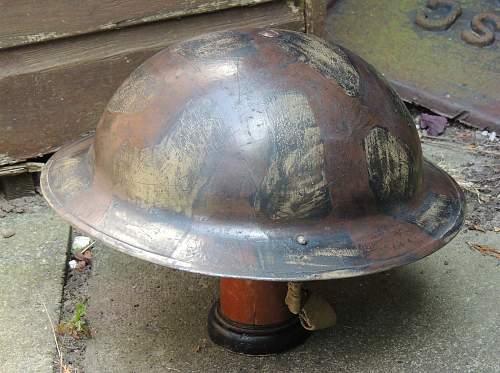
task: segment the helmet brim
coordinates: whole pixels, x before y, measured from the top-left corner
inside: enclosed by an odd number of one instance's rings
[[[459,186],[447,173],[425,160],[423,167],[423,181],[420,192],[411,201],[368,216],[356,216],[334,221],[326,219],[313,222],[264,226],[256,221],[216,221],[207,216],[189,217],[150,207],[144,207],[113,194],[111,186],[95,181],[92,159],[93,136],[64,147],[51,158],[42,171],[41,185],[44,196],[53,209],[77,229],[122,252],[160,265],[201,274],[231,278],[278,281],[301,281],[343,278],[369,274],[414,262],[434,252],[450,241],[458,232],[464,220],[465,198]]]

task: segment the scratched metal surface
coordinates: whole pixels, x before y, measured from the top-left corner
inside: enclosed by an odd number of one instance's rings
[[[499,34],[492,31],[495,23],[500,30],[500,0],[494,0],[398,0],[368,0],[364,1],[336,0],[330,4],[327,26],[328,38],[344,46],[367,60],[388,78],[403,99],[429,108],[446,116],[457,119],[466,124],[481,128],[500,131],[500,65]],[[417,25],[416,20],[421,19],[424,12],[427,16],[427,29]],[[482,47],[464,42],[464,38],[473,42],[483,38],[487,45]],[[447,26],[439,27],[447,17],[451,17]],[[436,5],[434,10],[427,8],[427,3]],[[461,12],[459,16],[454,10],[459,4]],[[481,19],[477,18],[486,13],[490,15]]]
[[[419,139],[410,115],[398,97],[367,63],[349,52],[311,36],[283,30],[250,30],[205,35],[173,46],[159,53],[141,65],[117,91],[98,125],[95,136],[80,141],[57,152],[44,168],[41,179],[43,193],[53,208],[77,228],[121,251],[158,264],[194,272],[226,277],[274,280],[313,280],[355,276],[379,271],[418,260],[445,245],[457,232],[463,221],[464,197],[456,183],[444,172],[423,159]]]

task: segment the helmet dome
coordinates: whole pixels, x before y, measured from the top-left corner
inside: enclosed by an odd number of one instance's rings
[[[80,229],[122,251],[163,265],[219,276],[277,280],[304,280],[345,277],[377,271],[414,261],[438,249],[456,234],[463,220],[463,195],[456,183],[444,172],[423,159],[418,135],[409,112],[388,84],[361,58],[340,47],[315,37],[291,31],[268,29],[247,29],[209,34],[174,45],[160,52],[138,67],[116,92],[101,118],[94,136],[61,150],[49,161],[42,178],[44,194],[54,208]]]

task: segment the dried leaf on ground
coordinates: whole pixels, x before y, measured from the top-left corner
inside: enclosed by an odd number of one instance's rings
[[[500,251],[487,245],[484,245],[475,243],[467,242],[470,248],[477,251],[483,255],[487,255],[492,256],[498,259],[500,259]]]
[[[7,228],[0,231],[0,235],[4,238],[9,238],[15,235],[16,233],[14,229]]]
[[[486,230],[479,225],[478,224],[474,224],[468,227],[470,228],[468,229],[473,230],[479,231],[485,233],[486,233]]]
[[[84,270],[86,266],[86,262],[82,260],[83,261],[78,261],[76,266],[76,270],[81,272],[84,271]]]
[[[92,254],[93,253],[89,250],[88,250],[84,252],[86,253],[82,253],[78,251],[74,252],[73,256],[74,256],[75,259],[79,261],[83,261],[87,264],[91,264]]]

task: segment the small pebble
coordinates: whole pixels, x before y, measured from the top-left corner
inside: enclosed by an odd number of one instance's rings
[[[8,229],[5,229],[1,230],[1,234],[3,238],[9,238],[15,235],[16,232],[12,229],[6,228]]]
[[[299,235],[298,237],[297,235],[296,241],[301,245],[305,245],[307,244],[307,240],[303,235]]]
[[[0,208],[5,212],[8,213],[12,212],[14,208],[10,205],[5,205]]]
[[[75,308],[73,304],[70,302],[68,301],[64,303],[64,310],[69,313],[73,313]]]
[[[444,261],[444,265],[448,265],[449,264],[448,261]]]
[[[76,268],[76,270],[81,272],[85,269],[86,265],[86,262],[84,261],[78,261]]]
[[[91,243],[91,239],[89,237],[85,236],[76,236],[73,241],[72,248],[73,251],[77,251],[76,250],[80,251],[82,250]]]
[[[16,209],[15,207],[15,212],[19,214],[24,213],[25,211],[25,209],[21,207],[17,207]]]

